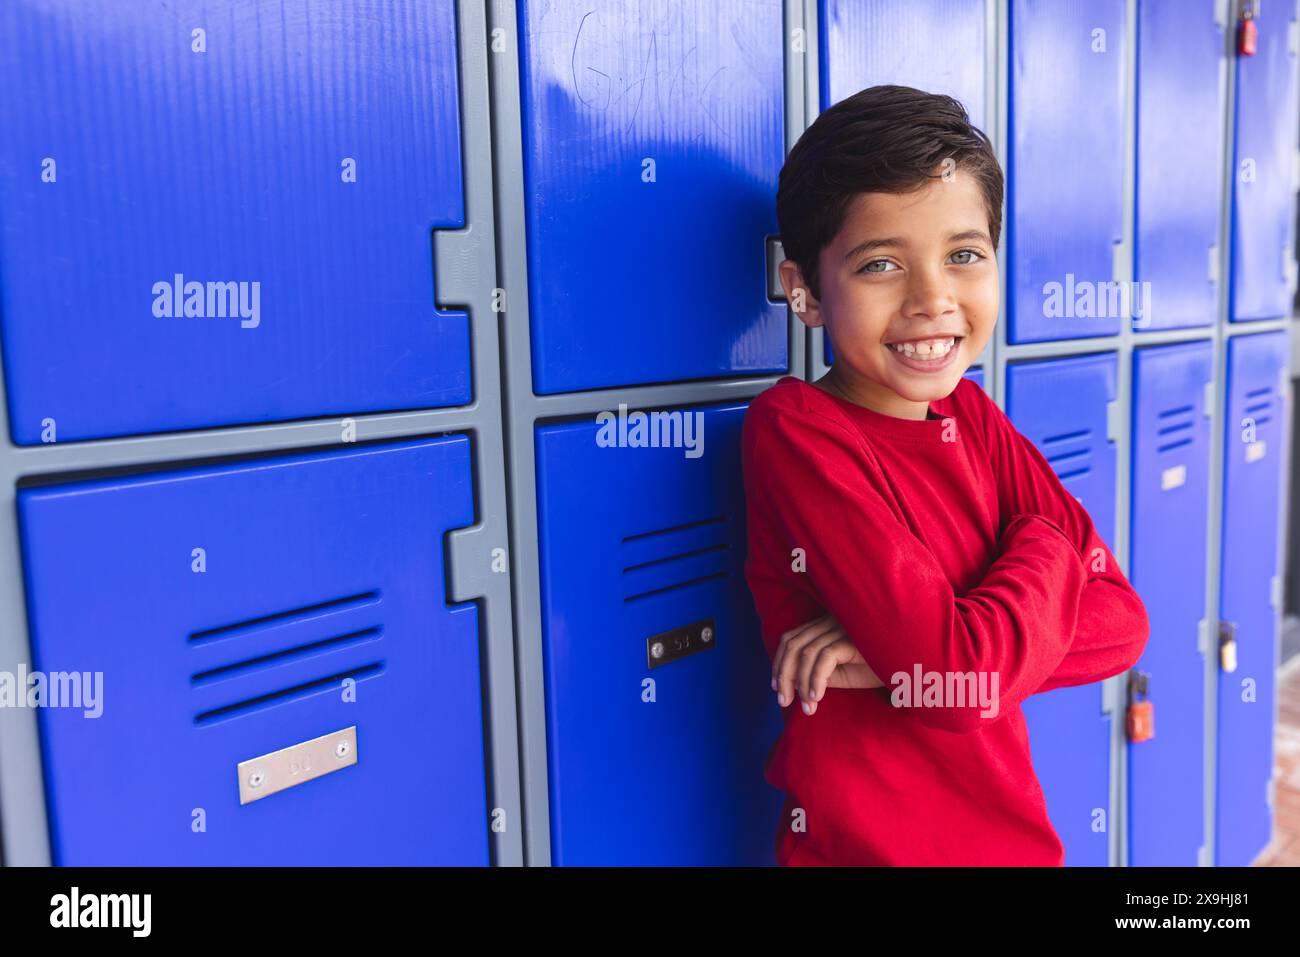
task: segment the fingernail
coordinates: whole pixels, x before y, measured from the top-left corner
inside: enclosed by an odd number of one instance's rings
[[[812,707],[809,702],[805,701],[802,705],[803,710],[806,715],[811,715],[812,711]]]
[[[774,676],[771,681],[771,686],[773,691],[778,691],[778,685],[777,680]]]
[[[780,707],[786,707],[786,702],[785,697],[783,693],[778,692],[777,697],[778,703]]]

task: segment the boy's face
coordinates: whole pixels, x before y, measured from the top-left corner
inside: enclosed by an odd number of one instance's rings
[[[937,178],[910,194],[862,193],[851,204],[841,231],[820,253],[821,300],[812,299],[794,262],[782,262],[781,277],[788,298],[801,286],[806,309],[799,315],[809,327],[825,326],[835,354],[830,378],[839,391],[868,408],[901,418],[925,418],[929,401],[947,397],[987,343],[997,319],[999,279],[983,195],[976,180],[959,167],[949,182]],[[948,355],[936,358],[948,342],[929,343],[930,354],[917,350],[912,356],[900,355],[888,344],[908,341],[956,338]]]

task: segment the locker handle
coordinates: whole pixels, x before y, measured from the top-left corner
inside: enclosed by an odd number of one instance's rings
[[[1219,660],[1221,670],[1226,673],[1235,672],[1237,665],[1237,651],[1236,646],[1237,622],[1220,620],[1219,625]]]
[[[780,280],[779,265],[786,258],[779,236],[766,236],[765,241],[765,253],[767,292],[768,301],[781,302],[786,300],[785,292]]]

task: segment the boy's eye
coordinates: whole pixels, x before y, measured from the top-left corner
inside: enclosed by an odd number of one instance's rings
[[[967,256],[974,257],[970,259],[958,260],[958,264],[969,264],[983,258],[982,254],[975,250],[971,249],[965,249],[954,252],[953,257]]]
[[[857,271],[862,272],[868,272],[877,273],[887,271],[894,265],[886,259],[876,259],[868,262]]]

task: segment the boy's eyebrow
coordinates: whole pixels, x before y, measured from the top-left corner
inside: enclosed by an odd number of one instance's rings
[[[869,239],[856,246],[845,255],[844,261],[848,261],[859,255],[878,248],[904,246],[908,244],[900,238],[888,237],[890,238]],[[988,234],[984,230],[973,229],[949,235],[946,242],[953,242],[979,240],[986,243],[990,242]]]

